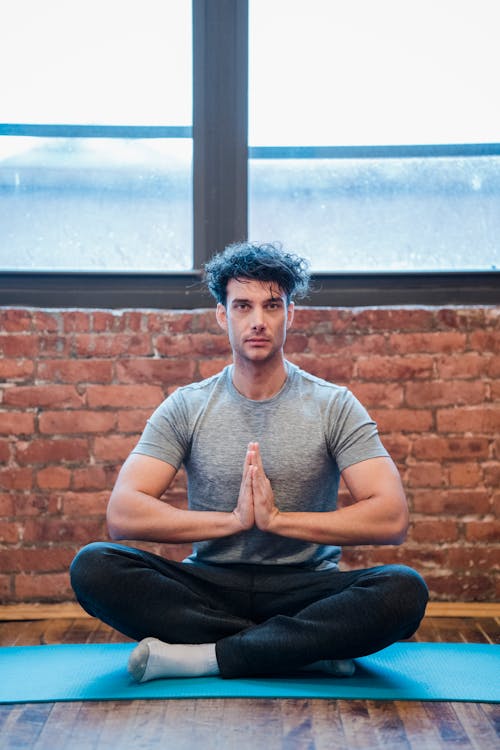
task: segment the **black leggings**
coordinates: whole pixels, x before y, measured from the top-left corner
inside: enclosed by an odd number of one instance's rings
[[[356,658],[379,650],[398,640],[408,638],[415,632],[424,614],[428,596],[426,584],[417,572],[407,566],[389,565],[342,573],[337,570],[314,571],[297,567],[264,565],[208,566],[174,562],[142,550],[110,543],[93,543],[83,548],[74,559],[71,568],[71,580],[78,600],[87,612],[137,641],[149,635],[171,643],[215,643],[219,668],[223,677],[288,673],[317,660]]]

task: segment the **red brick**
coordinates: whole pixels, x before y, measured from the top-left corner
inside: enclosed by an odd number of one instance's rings
[[[34,421],[34,414],[30,413],[13,411],[11,412],[6,412],[2,411],[0,414],[0,434],[9,435],[25,435],[32,434],[35,428]]]
[[[413,455],[418,458],[451,459],[459,460],[477,458],[487,458],[489,454],[489,440],[485,438],[468,437],[464,438],[444,438],[433,436],[417,437],[413,442]]]
[[[353,362],[341,357],[331,357],[321,358],[311,354],[303,353],[294,353],[288,357],[290,361],[306,371],[329,382],[342,384],[352,380],[354,367]]]
[[[292,331],[288,333],[286,340],[284,349],[286,354],[292,352],[302,352],[306,350],[308,346],[308,338],[305,334]],[[230,349],[229,345],[225,347],[228,354],[230,353]]]
[[[478,570],[498,570],[500,566],[500,555],[498,550],[489,545],[485,546],[477,544],[473,546],[469,545],[465,548],[450,548],[448,552],[448,556],[450,568],[459,570],[461,569],[470,570],[471,566]]]
[[[400,433],[423,432],[430,430],[433,426],[433,417],[432,412],[425,410],[395,409],[371,409],[370,412],[372,418],[377,422],[380,432],[385,433],[400,432]]]
[[[28,443],[18,443],[16,447],[16,457],[19,464],[58,463],[62,461],[72,462],[85,461],[89,459],[89,447],[86,439],[80,439],[76,438],[68,439],[59,439],[38,439]]]
[[[500,431],[500,409],[497,405],[491,407],[469,407],[438,410],[437,415],[437,424],[438,432],[465,432],[486,433],[491,434]]]
[[[366,408],[374,407],[387,407],[391,408],[401,406],[403,401],[403,389],[400,385],[393,383],[384,384],[380,383],[353,383],[351,389],[354,394]]]
[[[0,544],[15,544],[19,541],[20,537],[20,532],[19,523],[12,521],[0,521]]]
[[[427,406],[439,406],[452,404],[463,405],[472,405],[482,403],[486,397],[486,387],[484,383],[478,382],[451,382],[434,381],[423,383],[407,383],[405,390],[406,402],[408,406],[414,407]]]
[[[475,331],[470,334],[470,346],[475,350],[482,352],[492,352],[498,354],[500,353],[500,333],[497,331]]]
[[[118,471],[118,467],[103,465],[93,465],[87,467],[79,468],[73,470],[72,488],[74,491],[81,490],[98,490],[105,489],[110,490],[114,485]]]
[[[63,329],[65,333],[78,332],[85,332],[90,330],[91,324],[91,313],[89,312],[78,310],[69,310],[67,311],[63,311],[61,315],[62,317]]]
[[[124,324],[125,330],[137,332],[140,331],[145,330],[144,321],[144,314],[140,311],[133,311],[127,310],[122,313]]]
[[[26,332],[31,330],[31,315],[27,310],[20,308],[14,308],[10,309],[0,309],[0,330],[7,332]]]
[[[95,438],[94,451],[95,458],[99,461],[118,461],[125,460],[137,443],[137,436],[118,436],[99,437]]]
[[[406,436],[393,433],[385,435],[383,442],[385,447],[394,461],[406,460],[410,452],[410,441]]]
[[[402,354],[414,354],[419,352],[430,353],[453,353],[460,352],[464,349],[466,342],[466,334],[462,333],[448,332],[428,332],[424,331],[410,334],[392,334],[389,338],[389,345],[395,353]]]
[[[354,315],[352,309],[348,308],[338,308],[308,307],[296,306],[294,314],[293,327],[294,330],[305,330],[312,333],[318,333],[341,332],[353,327]]]
[[[9,441],[0,439],[0,463],[7,463],[10,457],[10,445]]]
[[[477,463],[457,463],[451,465],[449,471],[449,480],[450,486],[458,487],[462,486],[475,487],[481,482],[482,474],[480,467]]]
[[[486,486],[493,487],[500,487],[500,462],[496,461],[496,462],[491,461],[482,465],[484,476],[484,481]]]
[[[477,542],[500,543],[500,520],[483,520],[481,521],[469,521],[465,523],[466,535],[466,539],[470,541]]]
[[[372,334],[364,336],[357,334],[341,335],[343,334],[317,334],[308,338],[308,345],[311,352],[320,356],[326,355],[331,356],[339,356],[352,357],[373,354],[383,355],[387,353],[387,345],[385,336],[378,334]]]
[[[92,312],[91,330],[97,333],[110,332],[121,332],[125,330],[125,319],[123,313],[120,311],[114,312],[108,311],[96,310]]]
[[[500,356],[493,356],[489,358],[487,368],[487,375],[492,378],[500,378]]]
[[[110,495],[109,491],[103,491],[99,492],[81,492],[77,493],[71,492],[65,493],[63,500],[63,510],[66,515],[78,518],[97,515],[104,518],[108,501]]]
[[[211,308],[212,309],[193,311],[191,315],[191,325],[190,329],[192,332],[220,333],[221,329],[216,320],[215,307]]]
[[[30,360],[20,359],[0,359],[0,380],[21,381],[30,379],[34,372],[34,362]]]
[[[41,433],[57,434],[105,433],[109,432],[115,428],[116,420],[116,415],[111,412],[73,410],[75,411],[48,412],[42,413],[39,418],[39,428]]]
[[[59,331],[61,327],[61,318],[59,313],[50,314],[41,310],[35,310],[33,313],[33,327],[35,331],[45,332],[49,332],[53,333]]]
[[[202,380],[210,377],[218,373],[227,365],[231,362],[231,357],[226,357],[228,358],[219,359],[201,360],[198,365],[199,378]],[[288,358],[292,361],[292,357]],[[184,383],[180,383],[181,386]]]
[[[136,408],[157,407],[164,399],[164,392],[160,387],[153,385],[142,384],[140,385],[89,385],[86,390],[88,402],[90,408],[113,407],[123,407]]]
[[[11,601],[12,597],[12,577],[9,575],[0,574],[0,601],[7,603]]]
[[[145,410],[138,409],[136,410],[121,411],[117,413],[117,428],[119,433],[133,433],[137,434],[142,432],[145,426],[147,421],[151,415],[151,409]]]
[[[15,576],[15,587],[16,599],[19,601],[65,601],[73,598],[73,594],[69,580],[69,573],[64,573],[28,574],[19,574]]]
[[[415,466],[411,466],[408,470],[405,479],[405,483],[410,487],[441,487],[445,481],[445,477],[442,465],[439,463],[421,463]]]
[[[63,519],[55,517],[36,518],[30,518],[25,523],[23,539],[26,543],[45,542],[74,542],[82,545],[91,541],[106,538],[104,518],[91,519],[73,518]]]
[[[8,334],[4,335],[0,335],[0,354],[7,358],[32,358],[36,356],[38,352],[38,342],[36,338],[31,335],[23,334],[18,335],[14,334],[11,335]]]
[[[485,490],[435,490],[426,491],[414,490],[412,494],[412,504],[414,513],[437,515],[451,515],[457,518],[464,515],[480,515],[488,513],[490,509],[490,500],[489,493]]]
[[[467,307],[465,308],[444,308],[437,311],[436,318],[439,328],[443,329],[450,328],[456,328],[460,330],[471,330],[477,328],[483,329],[485,326],[485,309],[478,307]]]
[[[152,345],[149,335],[143,334],[76,334],[74,341],[74,350],[78,356],[89,357],[145,356],[153,354]]]
[[[9,517],[14,514],[14,506],[13,499],[14,501],[14,496],[12,492],[4,492],[0,494],[0,518],[5,518]]]
[[[27,407],[49,408],[52,407],[60,408],[73,407],[81,407],[83,404],[83,399],[72,386],[58,385],[42,385],[38,386],[19,386],[10,388],[5,390],[3,404],[8,405]]]
[[[208,333],[202,333],[198,334],[163,335],[155,337],[155,348],[160,355],[166,357],[184,357],[187,355],[197,354],[207,356],[207,357],[230,353],[230,347],[227,338],[224,334],[213,335]]]
[[[454,520],[436,519],[434,520],[417,520],[413,521],[409,535],[409,539],[414,542],[425,543],[433,543],[452,542],[458,540],[458,528],[457,524]]]
[[[500,400],[500,381],[496,381],[491,384],[491,399],[494,400]]]
[[[452,356],[444,356],[436,358],[437,372],[438,376],[444,380],[457,379],[469,379],[478,378],[489,373],[491,366],[491,357],[484,356],[479,352],[461,352]]]
[[[430,590],[431,595],[431,599],[443,599],[451,601],[487,601],[494,598],[494,582],[486,575],[475,575],[468,572],[461,574],[456,572],[452,575],[448,572],[426,575],[426,582]]]
[[[113,374],[113,362],[109,360],[87,360],[76,359],[72,360],[48,360],[40,362],[38,366],[37,376],[39,380],[44,380],[53,383],[108,383],[112,380]]]
[[[142,359],[121,360],[116,363],[116,368],[117,378],[120,383],[142,383],[155,384],[163,386],[167,384],[186,384],[192,382],[195,371],[195,362],[191,359],[151,359]]]
[[[31,489],[33,481],[33,474],[31,468],[26,468],[11,467],[0,470],[0,489],[11,490],[18,490]]]
[[[366,359],[360,358],[357,364],[358,376],[363,379],[378,381],[397,381],[419,379],[426,379],[432,376],[433,370],[433,357],[426,355],[401,357],[391,356],[384,357],[380,356],[374,356]]]
[[[0,550],[0,571],[17,573],[24,572],[45,572],[62,571],[67,572],[70,564],[75,554],[75,550],[67,547],[44,547],[42,551],[37,547],[19,547],[13,548],[5,548]]]
[[[21,519],[29,517],[45,515],[49,513],[54,513],[58,511],[59,500],[57,495],[42,491],[40,492],[34,491],[27,493],[17,493],[14,500],[14,505],[17,517]]]
[[[50,466],[38,471],[36,477],[36,483],[40,489],[65,489],[70,486],[71,476],[71,471],[63,467],[57,466]]]
[[[182,311],[161,311],[163,312],[145,313],[145,329],[151,333],[165,332],[178,333],[187,332],[193,330],[193,313]],[[215,312],[213,315],[215,321]]]
[[[406,309],[398,308],[366,308],[356,313],[354,320],[358,329],[398,331],[396,330],[413,331],[428,330],[432,327],[434,320],[433,312],[423,308],[410,308]]]
[[[46,334],[38,336],[38,357],[44,358],[49,357],[59,357],[68,356],[70,353],[72,344],[71,339],[67,336],[56,334]]]

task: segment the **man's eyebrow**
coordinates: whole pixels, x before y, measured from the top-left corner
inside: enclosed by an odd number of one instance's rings
[[[240,304],[244,303],[249,304],[253,304],[252,300],[245,298],[235,298],[231,300],[231,304]],[[271,296],[262,301],[265,303],[274,302],[272,303],[281,302],[285,302],[281,296]]]

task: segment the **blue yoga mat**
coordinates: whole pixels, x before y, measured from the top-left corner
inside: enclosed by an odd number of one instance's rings
[[[500,646],[484,644],[406,642],[395,644],[375,654],[356,660],[356,674],[350,678],[335,678],[317,673],[306,673],[288,677],[223,679],[219,677],[161,679],[142,684],[133,683],[126,670],[128,657],[134,643],[29,646],[0,648],[0,703],[138,699],[224,698],[299,698],[500,702]]]

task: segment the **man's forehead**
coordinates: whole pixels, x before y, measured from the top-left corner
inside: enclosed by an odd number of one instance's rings
[[[237,278],[228,280],[227,289],[227,298],[242,298],[249,299],[253,297],[260,299],[279,298],[286,299],[286,294],[280,286],[275,281],[262,281],[253,279],[241,278]]]

